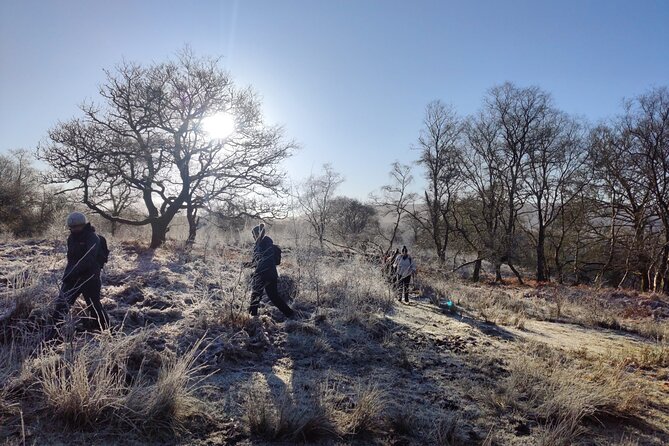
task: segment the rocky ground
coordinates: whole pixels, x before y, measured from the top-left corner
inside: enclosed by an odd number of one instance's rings
[[[423,273],[409,304],[400,304],[373,264],[354,258],[332,258],[305,251],[285,249],[281,288],[301,317],[288,321],[271,306],[263,306],[261,318],[249,319],[245,311],[249,294],[248,273],[239,268],[247,252],[233,247],[191,251],[175,244],[153,252],[130,242],[111,242],[112,257],[104,272],[104,305],[114,322],[114,333],[84,333],[77,324],[81,302],[72,310],[71,331],[60,344],[39,346],[40,331],[64,264],[64,245],[51,240],[0,243],[1,342],[0,351],[0,437],[8,444],[284,444],[307,443],[340,444],[482,444],[486,445],[571,444],[639,444],[658,445],[669,444],[669,357],[664,340],[651,334],[664,333],[667,301],[658,296],[574,287],[473,286],[460,280],[444,279],[437,271]],[[457,305],[450,313],[441,304],[450,298]],[[149,408],[147,401],[158,393],[164,398]],[[81,388],[67,387],[78,376]]]

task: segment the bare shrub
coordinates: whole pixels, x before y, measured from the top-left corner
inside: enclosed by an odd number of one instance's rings
[[[358,257],[353,257],[343,261],[337,268],[330,268],[329,272],[324,278],[327,291],[327,305],[340,309],[344,312],[367,312],[372,313],[390,311],[394,304],[394,297],[389,291],[381,276],[380,271],[368,262]]]
[[[249,321],[249,316],[246,299],[250,289],[248,281],[244,280],[244,273],[242,269],[235,270],[226,265],[213,269],[203,264],[201,276],[195,282],[195,289],[191,296],[192,301],[191,308],[191,317],[196,327],[206,330],[216,330],[222,327],[233,329],[242,329]]]
[[[0,232],[5,228],[15,236],[31,236],[42,233],[47,230],[65,200],[61,196],[57,196],[54,190],[43,185],[40,178],[40,174],[32,165],[32,156],[26,151],[19,150],[10,152],[9,156],[0,155]]]

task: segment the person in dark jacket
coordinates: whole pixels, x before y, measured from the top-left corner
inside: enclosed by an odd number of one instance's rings
[[[264,290],[272,303],[288,317],[292,317],[294,312],[279,295],[278,290],[278,273],[276,267],[275,254],[273,241],[270,237],[266,235],[264,223],[261,223],[252,229],[252,234],[255,241],[252,261],[245,263],[245,266],[255,268],[251,281],[252,291],[249,311],[252,316],[257,316],[260,302]]]
[[[56,302],[53,318],[56,326],[62,323],[69,309],[75,302],[79,295],[83,294],[91,323],[98,329],[106,329],[109,325],[109,319],[100,301],[101,295],[101,280],[100,275],[102,266],[99,262],[98,257],[100,246],[100,239],[96,233],[94,228],[87,220],[85,214],[74,212],[67,217],[67,224],[70,230],[70,234],[67,240],[67,264],[62,280],[63,284]]]

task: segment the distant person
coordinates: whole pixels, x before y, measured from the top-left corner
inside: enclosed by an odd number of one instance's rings
[[[252,229],[252,235],[255,242],[252,261],[244,263],[244,266],[255,268],[251,281],[252,286],[251,303],[249,309],[250,314],[254,317],[258,315],[258,309],[264,290],[272,303],[288,317],[294,317],[294,312],[279,295],[278,290],[278,274],[276,266],[279,262],[277,250],[271,238],[266,235],[265,223],[261,223]]]
[[[67,225],[70,231],[67,241],[67,264],[62,280],[63,284],[56,302],[53,318],[56,326],[60,325],[79,295],[83,294],[87,307],[89,318],[87,326],[102,330],[109,327],[109,318],[101,304],[101,270],[107,260],[108,252],[105,238],[97,235],[95,229],[88,221],[84,213],[74,212],[67,216]]]
[[[409,302],[409,289],[412,277],[416,272],[417,268],[412,258],[408,254],[408,249],[404,245],[401,252],[401,255],[397,256],[393,264],[395,269],[400,303],[404,297],[405,302]]]

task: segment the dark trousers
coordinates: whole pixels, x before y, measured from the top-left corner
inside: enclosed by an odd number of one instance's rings
[[[263,292],[265,291],[271,302],[288,317],[292,316],[294,312],[279,295],[277,286],[278,278],[264,278],[261,276],[255,276],[252,280],[252,285],[251,304],[249,310],[250,314],[254,316],[258,314],[258,309]]]
[[[100,300],[101,294],[101,281],[99,273],[85,278],[80,278],[73,281],[64,282],[57,300],[53,318],[56,325],[61,324],[70,308],[75,302],[79,295],[83,294],[85,300],[87,305],[87,310],[90,320],[94,322],[98,329],[106,329],[109,325],[109,318],[101,304]]]
[[[403,297],[407,303],[409,300],[409,295],[411,276],[409,275],[402,278],[398,276],[397,287],[400,301]]]

